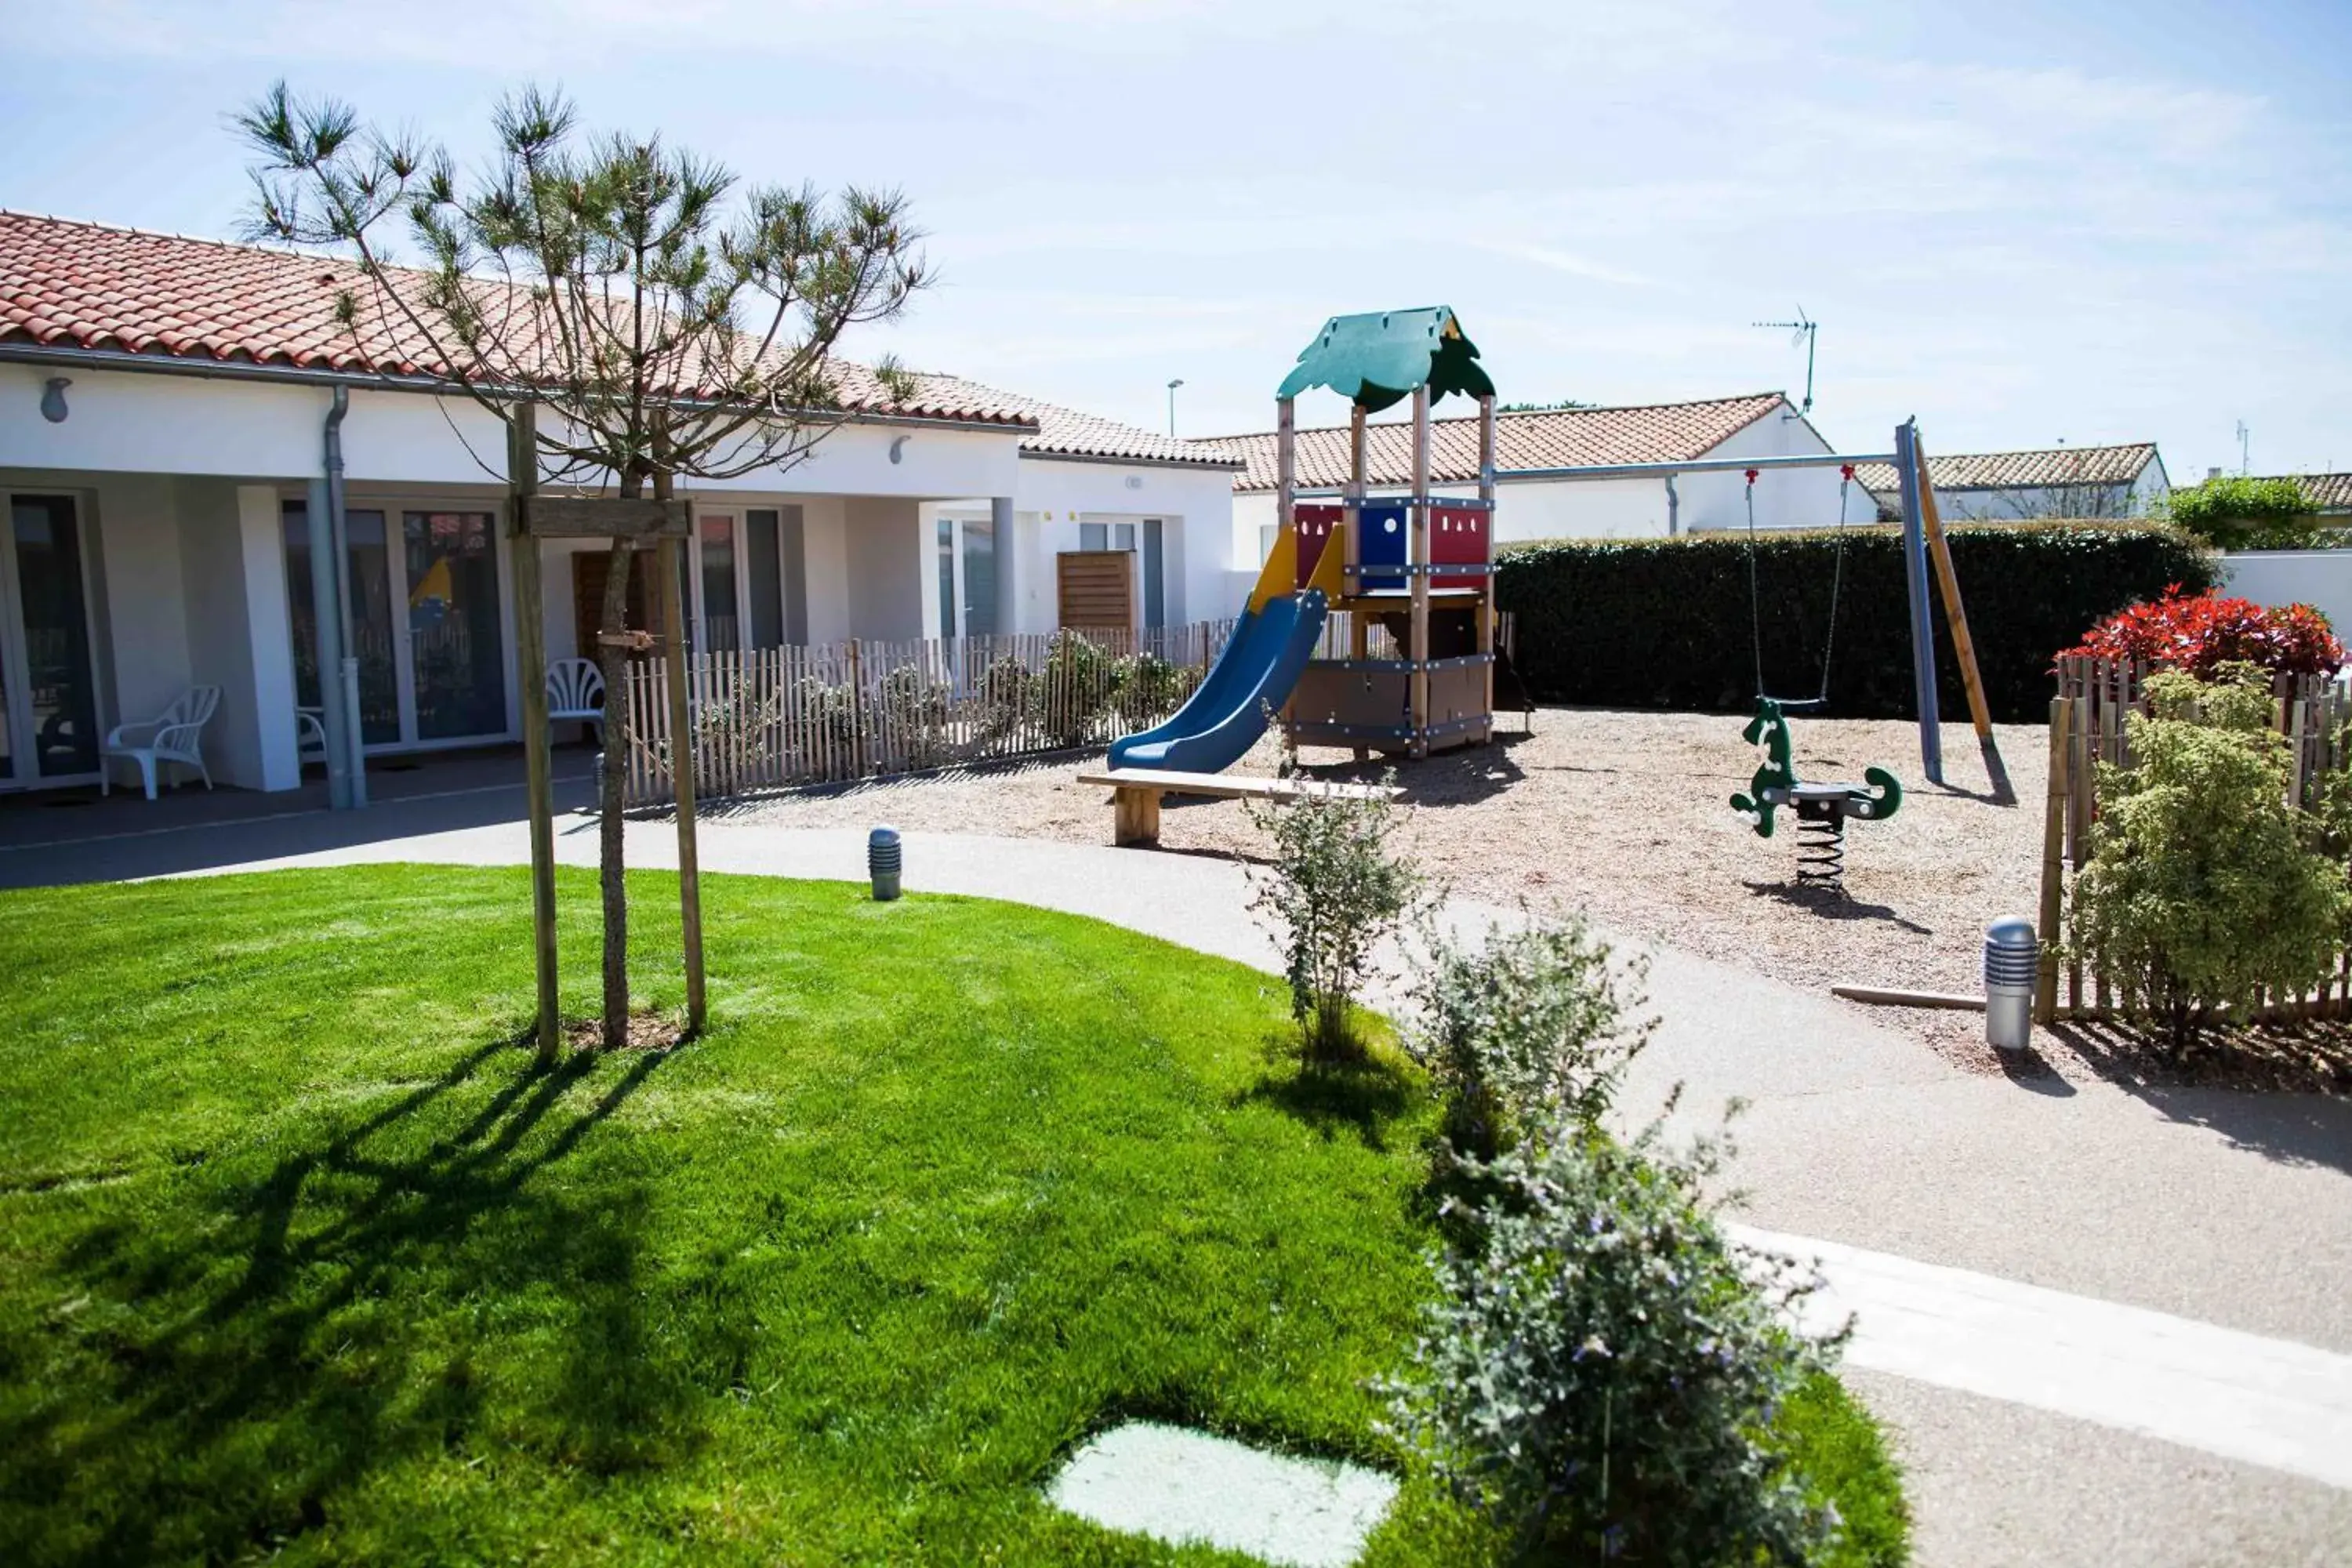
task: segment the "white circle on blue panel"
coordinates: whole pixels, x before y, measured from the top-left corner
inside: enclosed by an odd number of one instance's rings
[[[1391,533],[1397,531],[1399,525],[1398,521],[1392,517],[1386,520],[1384,523],[1384,531]]]

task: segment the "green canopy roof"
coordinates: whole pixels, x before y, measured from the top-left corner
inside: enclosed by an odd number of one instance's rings
[[[1327,386],[1372,413],[1391,406],[1425,383],[1434,401],[1451,393],[1476,395],[1492,395],[1495,387],[1477,362],[1478,351],[1461,331],[1452,310],[1444,306],[1334,317],[1327,322],[1278,389],[1277,398],[1291,398],[1312,386]]]

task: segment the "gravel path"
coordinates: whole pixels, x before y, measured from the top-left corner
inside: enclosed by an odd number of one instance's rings
[[[1794,888],[1795,834],[1787,816],[1773,839],[1760,839],[1727,805],[1756,766],[1738,717],[1543,708],[1526,734],[1507,714],[1497,742],[1398,767],[1412,812],[1403,841],[1423,867],[1458,896],[1484,902],[1584,910],[1601,922],[1817,990],[1837,981],[1969,993],[1979,988],[1982,927],[1995,916],[2035,910],[2047,744],[2038,726],[2001,726],[1998,739],[2021,804],[2004,807],[1988,802],[1973,732],[1963,724],[1945,727],[1948,789],[1920,784],[1916,728],[1906,721],[1796,721],[1799,777],[1857,781],[1865,765],[1885,765],[1910,786],[1900,814],[1885,823],[1849,825],[1844,901]],[[1112,815],[1103,792],[1076,786],[1076,756],[1013,767],[893,780],[709,807],[713,819],[807,827],[893,824],[902,828],[1108,843]],[[1241,802],[1170,802],[1163,812],[1163,849],[1255,859],[1265,847]],[[1877,1020],[1906,1029],[1963,1066],[1997,1072],[1976,1015],[1872,1009]],[[1310,772],[1334,777],[1373,776],[1340,752],[1309,750],[1301,758]],[[1271,773],[1278,758],[1269,740],[1232,771]]]

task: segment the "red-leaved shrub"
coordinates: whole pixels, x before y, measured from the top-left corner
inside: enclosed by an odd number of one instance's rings
[[[2137,660],[2208,678],[2224,662],[2245,661],[2278,674],[2333,674],[2345,663],[2346,652],[2322,612],[2304,604],[2274,609],[2210,591],[2187,597],[2173,584],[2158,601],[2136,604],[2097,623],[2081,643],[2060,655]]]

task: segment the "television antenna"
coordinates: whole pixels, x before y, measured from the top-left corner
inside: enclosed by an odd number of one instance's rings
[[[2236,422],[2235,432],[2241,446],[2241,477],[2250,474],[2250,428],[2242,418]]]
[[[1805,389],[1800,415],[1809,414],[1813,403],[1815,345],[1818,323],[1808,317],[1800,303],[1797,310],[1797,320],[1787,321],[1758,321],[1750,324],[1756,327],[1790,331],[1790,345],[1793,348],[1801,344],[1806,349],[1807,360]]]

